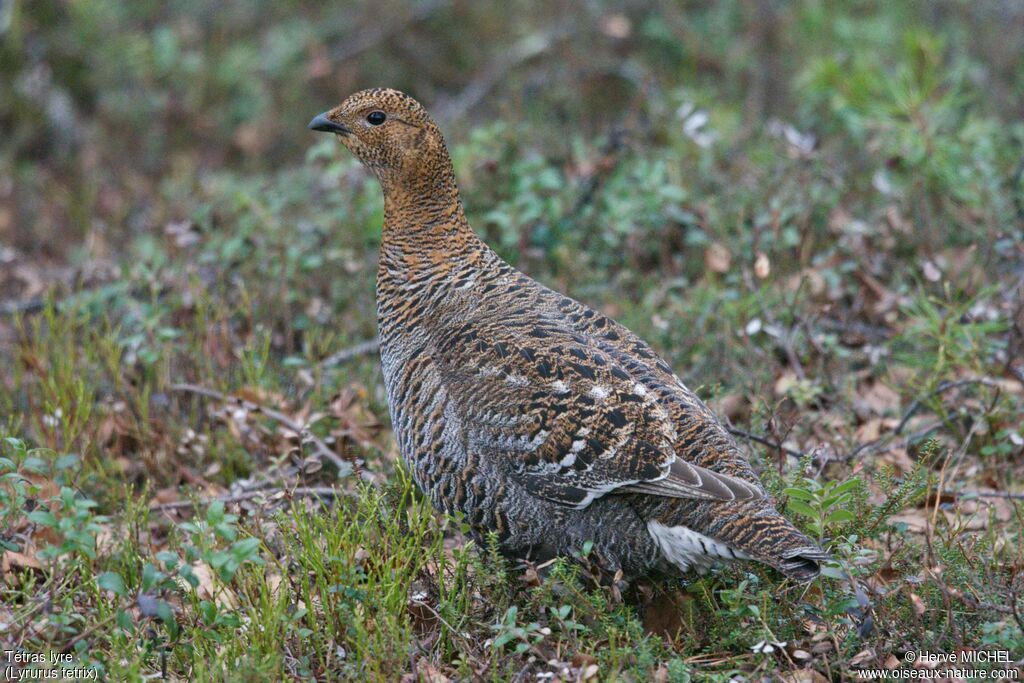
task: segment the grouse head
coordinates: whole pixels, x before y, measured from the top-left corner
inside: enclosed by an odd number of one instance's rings
[[[338,106],[314,117],[308,127],[312,130],[337,134],[345,146],[378,177],[387,193],[389,189],[417,184],[434,177],[448,174],[451,164],[440,129],[421,105],[411,97],[397,90],[380,88],[360,91],[350,96]]]

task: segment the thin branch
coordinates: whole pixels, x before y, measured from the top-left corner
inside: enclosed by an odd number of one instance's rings
[[[455,96],[438,102],[434,107],[436,118],[443,120],[452,120],[460,117],[482,100],[494,87],[503,81],[512,70],[524,63],[548,51],[561,42],[574,35],[580,26],[577,21],[563,23],[544,32],[529,34],[514,44],[500,57],[486,66],[472,81]]]
[[[16,301],[9,301],[0,303],[0,317],[13,316],[12,315],[34,313],[40,311],[45,307],[45,299],[34,299],[22,302]]]
[[[733,435],[764,445],[801,459],[808,455],[798,450],[791,449],[768,439],[733,427],[728,427],[728,431]]]
[[[871,453],[887,445],[897,434],[894,432],[889,432],[877,439],[860,444],[849,453],[840,459],[848,461],[863,453]],[[932,432],[937,430],[943,426],[943,421],[937,421],[919,430],[908,435],[904,440],[907,444],[918,441]]]
[[[75,305],[80,302],[89,301],[91,297],[97,300],[110,299],[125,292],[135,294],[123,281],[115,281],[92,288],[83,289],[72,292],[62,298],[52,298],[52,305],[56,311]],[[56,290],[51,290],[47,297],[32,299],[25,301],[5,301],[0,304],[0,317],[37,313],[45,309],[47,305],[51,303],[50,294],[54,294]],[[161,298],[165,292],[161,291]]]
[[[108,616],[94,623],[70,640],[61,650],[61,654],[69,654],[77,643],[86,639],[96,632],[105,627],[117,617],[119,610],[112,610]]]
[[[202,396],[226,403],[251,407],[254,412],[258,412],[283,425],[314,445],[316,455],[323,460],[329,461],[341,472],[346,472],[352,468],[352,463],[341,458],[306,426],[295,421],[290,417],[281,412],[239,399],[205,387],[191,384],[174,384],[169,387],[170,391],[184,392]]]
[[[1024,493],[1002,492],[963,491],[955,492],[958,497],[972,496],[982,498],[995,498],[1015,500],[1024,500]]]
[[[298,487],[293,489],[260,489],[202,499],[178,501],[153,505],[148,509],[153,512],[192,508],[197,505],[208,505],[214,502],[235,503],[264,496],[272,496],[282,492],[284,498],[309,497],[336,498],[346,494],[339,489],[331,487]]]
[[[928,399],[955,388],[977,384],[999,387],[999,383],[989,377],[977,377],[951,381],[941,382],[936,389],[915,399],[904,413],[894,430],[879,438],[859,445],[850,452],[844,459],[849,460],[864,452],[871,452],[888,444],[892,438],[901,434],[913,416]],[[942,426],[941,421],[908,436],[906,442],[915,441]]]
[[[436,12],[451,5],[453,0],[428,0],[421,3],[411,11],[408,17],[387,25],[363,27],[348,37],[344,44],[331,51],[330,58],[336,63],[343,62],[359,55],[364,52],[374,48],[405,30],[412,24],[421,22]]]
[[[380,347],[379,339],[374,338],[357,344],[353,346],[339,351],[321,361],[320,366],[326,368],[336,366],[347,362],[359,357],[376,353]]]
[[[999,386],[997,382],[991,378],[985,377],[979,377],[975,378],[970,378],[949,382],[940,382],[936,389],[914,400],[904,414],[901,420],[894,430],[894,434],[900,434],[913,415],[928,399],[946,392],[951,389],[974,384],[981,384],[987,386]]]

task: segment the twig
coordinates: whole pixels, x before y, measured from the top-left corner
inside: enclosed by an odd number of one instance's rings
[[[936,389],[914,400],[905,412],[893,431],[875,440],[860,444],[849,453],[844,459],[849,460],[866,451],[870,452],[887,444],[895,436],[900,435],[913,416],[926,400],[954,388],[976,384],[999,387],[998,383],[993,379],[986,377],[977,377],[948,382],[941,382]],[[907,437],[908,442],[921,438],[942,425],[942,421],[914,433]]]
[[[330,462],[341,472],[351,469],[353,465],[340,457],[304,425],[300,424],[281,412],[226,395],[220,392],[200,386],[191,384],[174,384],[169,387],[170,391],[187,392],[227,403],[252,406],[254,412],[258,412],[283,425],[314,445],[317,457]]]
[[[343,46],[333,50],[330,55],[333,62],[337,63],[349,60],[391,38],[405,30],[410,24],[417,23],[428,18],[435,12],[452,4],[452,0],[426,0],[413,9],[407,18],[385,26],[371,27],[362,27],[346,40]]]
[[[845,321],[832,318],[823,317],[815,319],[815,326],[828,331],[853,334],[864,337],[870,342],[875,343],[884,341],[892,337],[893,333],[887,328],[856,321]]]
[[[482,100],[496,85],[505,80],[508,73],[518,66],[548,51],[558,43],[572,36],[579,27],[577,20],[565,22],[545,32],[530,34],[514,44],[499,58],[489,64],[465,87],[457,95],[437,103],[434,107],[437,119],[450,120],[460,117]]]
[[[196,505],[208,505],[214,502],[233,503],[244,501],[266,495],[272,496],[282,492],[286,498],[303,497],[312,497],[335,498],[345,494],[342,490],[332,487],[298,487],[293,489],[260,489],[196,500],[177,501],[149,506],[149,511],[165,511],[190,508]]]
[[[941,394],[951,389],[974,384],[982,384],[988,386],[999,386],[995,380],[987,377],[977,377],[964,379],[951,382],[940,382],[936,389],[914,400],[904,414],[901,420],[894,430],[894,434],[900,434],[910,419],[926,400],[933,397]]]
[[[619,121],[610,130],[607,141],[603,144],[599,151],[600,158],[608,160],[608,164],[597,164],[594,171],[587,176],[582,186],[582,190],[570,210],[562,219],[563,225],[580,214],[588,206],[592,203],[598,192],[615,170],[629,146],[629,142],[637,125],[644,101],[647,99],[653,83],[649,79],[641,83],[639,91],[631,104]]]
[[[75,291],[60,299],[55,298],[51,300],[54,309],[59,310],[93,298],[98,299],[110,299],[124,292],[134,293],[127,286],[125,282],[115,281],[92,288]],[[0,317],[4,317],[22,314],[37,313],[45,309],[50,300],[48,297],[32,299],[25,301],[5,301],[0,304]],[[159,296],[164,296],[162,291]]]
[[[1024,500],[1024,493],[1002,492],[963,491],[956,492],[957,497],[972,496],[983,498],[996,498],[1016,500]]]
[[[733,427],[728,427],[728,431],[733,435],[764,445],[801,459],[808,455],[798,450],[791,449],[780,444],[760,436],[755,435]]]
[[[45,306],[45,300],[41,299],[35,299],[22,302],[16,301],[9,301],[0,303],[0,317],[12,316],[18,314],[34,313],[42,310]]]
[[[970,596],[959,590],[949,587],[930,567],[924,570],[940,590],[946,598],[951,598],[956,599],[972,609],[981,610],[988,610],[1002,614],[1013,615],[1014,611],[1010,606],[994,604],[989,602],[980,601]]]
[[[61,649],[62,654],[70,653],[77,643],[87,638],[102,628],[106,626],[117,617],[119,610],[112,610],[108,616],[94,623],[76,636]]]
[[[357,344],[353,346],[339,351],[325,358],[320,364],[321,367],[327,368],[342,364],[361,356],[376,353],[380,347],[379,339],[374,338]]]
[[[840,459],[847,462],[863,452],[871,453],[885,446],[896,436],[896,432],[890,432],[879,438],[859,445],[846,455]],[[919,430],[908,435],[904,440],[908,444],[919,440],[943,426],[943,421],[937,421]]]

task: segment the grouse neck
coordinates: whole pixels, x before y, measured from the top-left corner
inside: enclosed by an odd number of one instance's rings
[[[467,222],[451,165],[449,160],[446,167],[430,174],[424,174],[409,180],[382,179],[384,194],[384,226],[382,240],[384,251],[399,254],[434,252],[446,252],[454,254],[476,242],[477,238]]]

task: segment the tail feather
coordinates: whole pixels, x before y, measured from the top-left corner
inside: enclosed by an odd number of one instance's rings
[[[687,501],[689,505],[677,503],[668,514],[659,514],[648,526],[667,559],[684,571],[695,564],[690,545],[674,540],[699,536],[706,541],[700,546],[707,546],[709,541],[728,549],[736,559],[751,559],[767,564],[793,580],[803,582],[811,581],[819,575],[822,563],[831,557],[808,537],[797,529],[765,500],[743,504]],[[715,555],[719,558],[730,559],[724,554],[705,551],[704,555]],[[687,562],[675,561],[685,552]],[[663,531],[656,534],[654,524]],[[670,540],[673,550],[668,547]]]
[[[785,556],[776,564],[769,563],[789,578],[801,582],[808,582],[820,575],[821,563],[831,559],[828,554],[813,544],[810,546],[793,550],[791,555]]]

